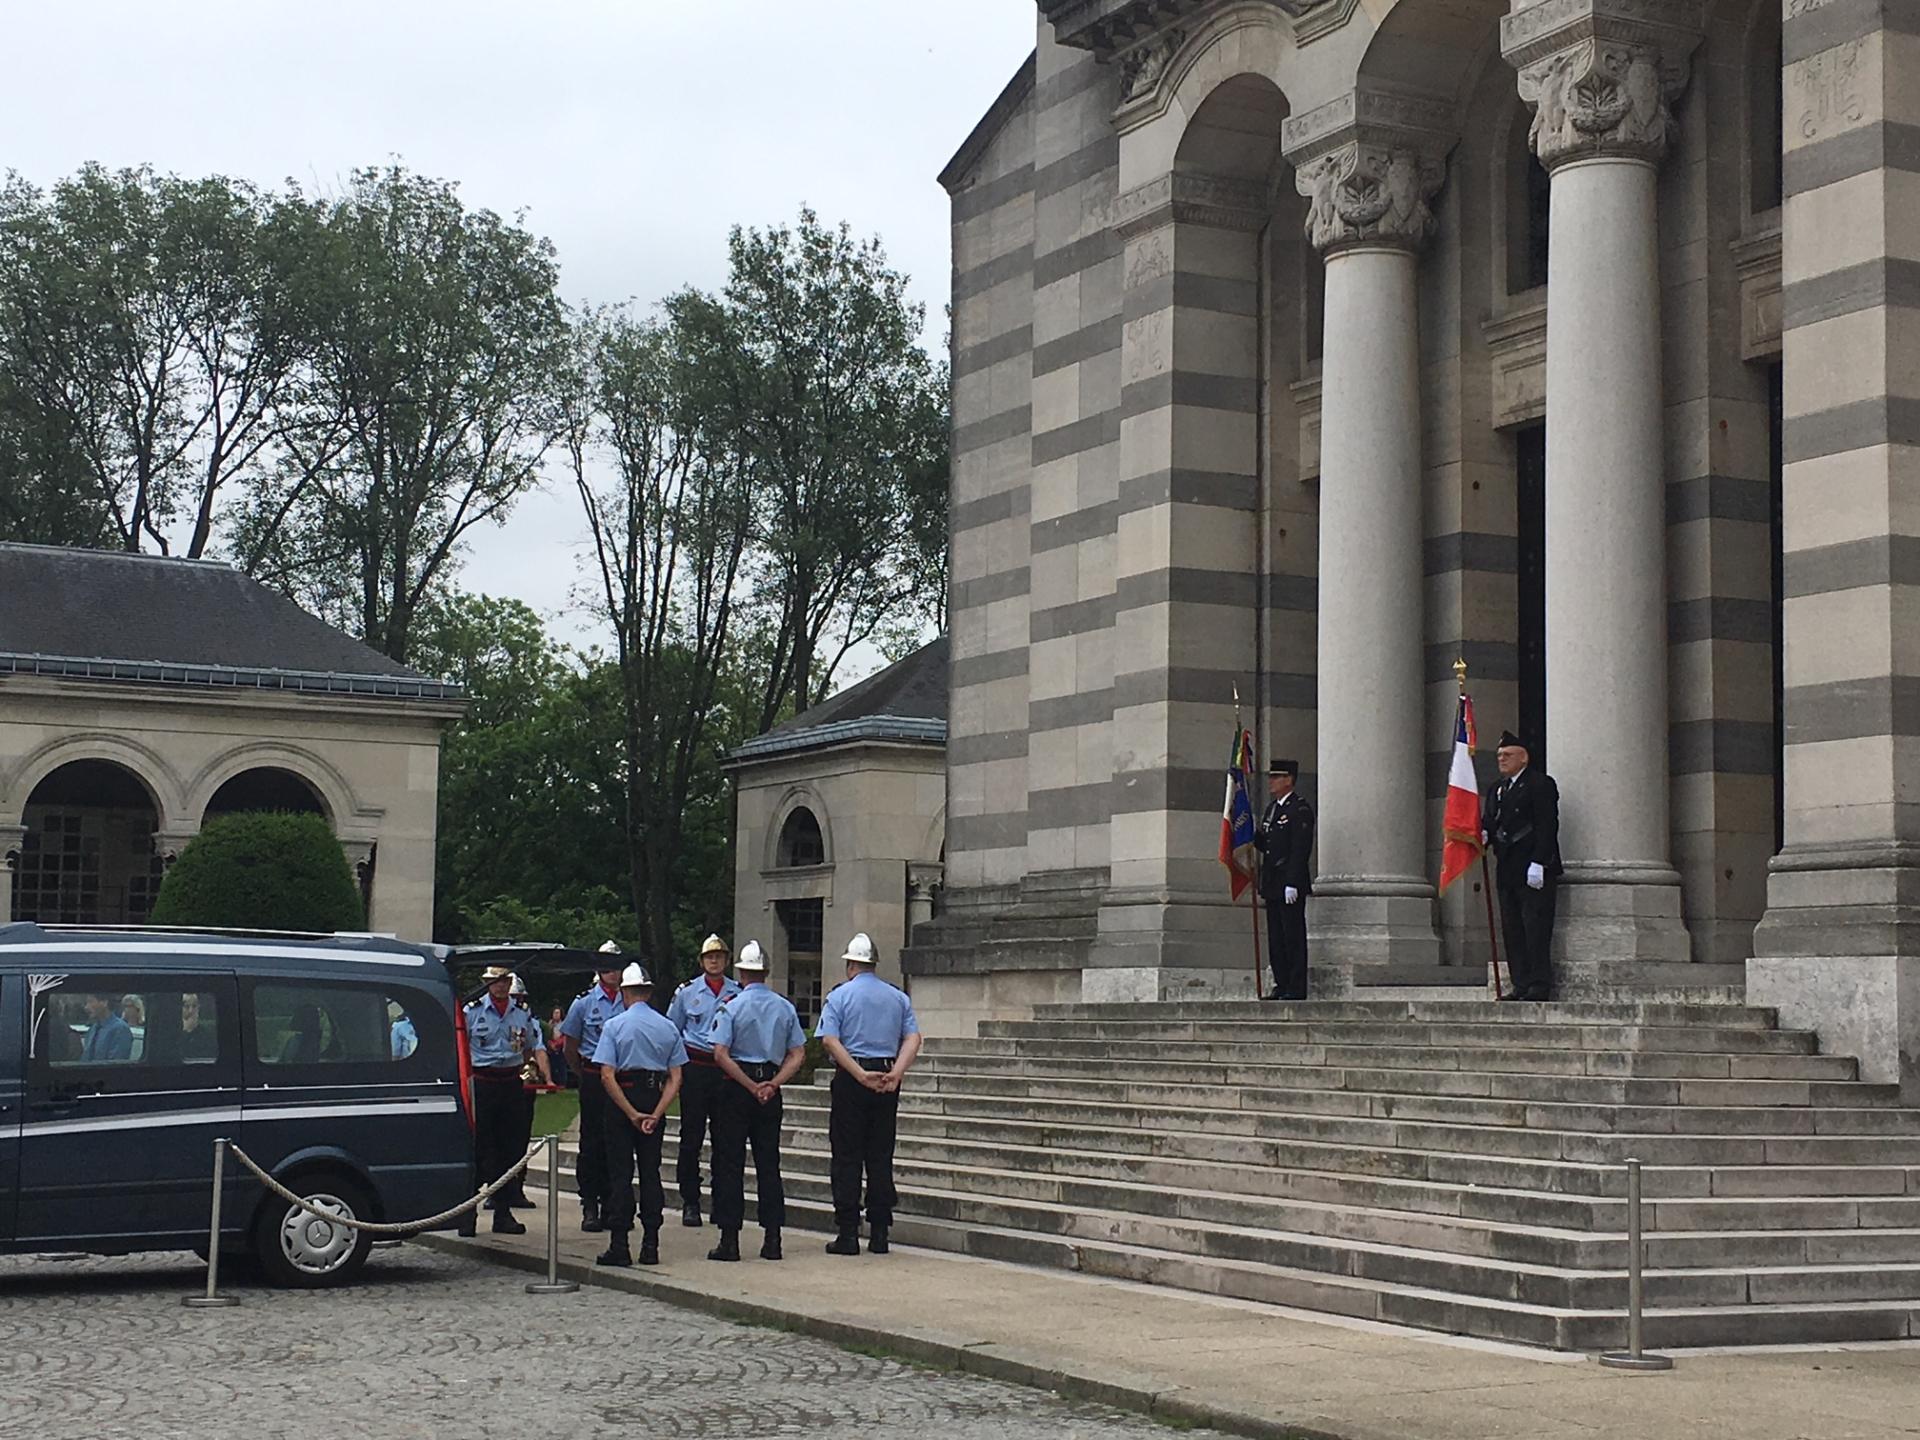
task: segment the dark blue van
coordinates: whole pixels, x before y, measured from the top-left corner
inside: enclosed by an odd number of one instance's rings
[[[204,1253],[210,1221],[212,1140],[228,1136],[289,1189],[345,1217],[401,1221],[435,1215],[473,1194],[471,1135],[460,1091],[454,983],[436,950],[379,936],[249,936],[45,928],[20,922],[0,927],[0,1251],[126,1252],[193,1248]],[[222,1252],[252,1253],[271,1281],[306,1288],[340,1283],[363,1265],[372,1241],[365,1234],[320,1221],[272,1195],[236,1162],[228,1162]]]

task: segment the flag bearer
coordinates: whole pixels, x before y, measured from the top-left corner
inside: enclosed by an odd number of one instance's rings
[[[666,1014],[680,1032],[689,1053],[689,1067],[681,1099],[676,1174],[683,1207],[681,1223],[693,1229],[702,1225],[700,1156],[715,1105],[727,1080],[714,1061],[712,1027],[721,1006],[739,993],[739,985],[726,975],[730,950],[717,933],[706,938],[701,951],[701,972],[677,988]]]
[[[643,1230],[639,1264],[658,1265],[658,1234],[664,1210],[664,1193],[660,1175],[664,1118],[680,1090],[687,1051],[676,1028],[649,1005],[652,980],[638,963],[626,966],[619,980],[627,1009],[607,1022],[599,1040],[597,1080],[609,1102],[605,1134],[608,1187],[606,1219],[610,1245],[595,1261],[603,1266],[624,1267],[634,1263],[628,1245],[636,1210],[635,1173],[638,1169],[638,1210]]]
[[[858,1231],[864,1171],[870,1254],[887,1254],[896,1196],[893,1167],[900,1085],[921,1048],[922,1039],[909,996],[875,974],[877,956],[871,939],[863,933],[854,935],[842,957],[847,963],[847,981],[833,990],[823,1007],[817,1031],[838,1069],[832,1080],[829,1130],[831,1190],[838,1236],[825,1247],[831,1255],[859,1254]]]
[[[617,945],[610,939],[600,947],[596,984],[575,998],[561,1026],[569,1061],[579,1075],[580,1119],[576,1182],[582,1206],[582,1232],[593,1233],[605,1230],[603,1212],[607,1197],[605,1129],[608,1105],[594,1056],[605,1024],[627,1008],[619,984],[624,962]]]
[[[1305,1000],[1309,990],[1306,902],[1312,892],[1311,861],[1317,819],[1310,803],[1296,791],[1299,763],[1291,759],[1273,759],[1268,770],[1270,801],[1253,841],[1262,857],[1259,888],[1267,910],[1269,963],[1273,973],[1273,1000]]]
[[[1510,730],[1502,735],[1495,759],[1502,778],[1488,794],[1483,810],[1483,825],[1497,861],[1496,883],[1513,986],[1503,998],[1545,1002],[1551,995],[1551,937],[1555,920],[1557,881],[1563,870],[1558,841],[1558,790],[1553,778],[1531,765],[1530,747]]]
[[[519,1148],[521,1103],[524,1092],[521,1070],[531,1054],[541,1075],[549,1074],[540,1025],[530,1011],[510,996],[513,973],[496,965],[483,972],[486,994],[468,1003],[463,1011],[473,1077],[473,1108],[476,1180],[481,1187],[500,1179],[524,1153],[524,1145]],[[512,1215],[510,1190],[502,1189],[488,1203],[494,1214],[493,1229],[496,1233],[523,1234],[526,1227]],[[473,1235],[477,1226],[472,1212],[464,1214],[458,1233]]]
[[[764,1232],[760,1258],[779,1261],[785,1213],[780,1151],[783,1104],[781,1089],[802,1066],[807,1038],[792,1004],[765,984],[767,963],[759,943],[751,941],[741,950],[736,968],[742,992],[720,1008],[712,1031],[716,1066],[728,1078],[716,1103],[713,1122],[713,1217],[722,1237],[708,1259],[738,1261],[738,1233],[744,1222],[744,1166],[746,1147],[751,1142],[756,1174],[758,1220]]]

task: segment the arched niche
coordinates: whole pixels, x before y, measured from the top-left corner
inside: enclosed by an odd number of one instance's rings
[[[257,766],[243,770],[224,781],[208,800],[202,820],[225,814],[255,811],[270,811],[316,814],[332,823],[333,817],[317,788],[297,771],[277,766]]]
[[[100,925],[140,924],[148,917],[165,870],[153,842],[162,812],[150,781],[131,768],[114,760],[84,757],[59,764],[37,779],[22,808],[22,833],[14,860],[9,919],[55,924]]]

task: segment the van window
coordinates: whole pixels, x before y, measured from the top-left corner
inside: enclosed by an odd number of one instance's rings
[[[104,1067],[148,1068],[181,1065],[213,1065],[220,1056],[221,1012],[213,990],[194,988],[199,982],[171,977],[47,976],[56,983],[36,989],[31,1052],[53,1070]]]
[[[252,988],[256,1058],[263,1064],[295,1066],[392,1062],[408,1059],[418,1047],[417,1029],[403,1004],[379,990],[357,986],[262,982]]]

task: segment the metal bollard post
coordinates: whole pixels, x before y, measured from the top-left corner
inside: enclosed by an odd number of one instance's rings
[[[559,1238],[558,1134],[550,1134],[545,1137],[547,1152],[548,1194],[546,1203],[547,1253],[547,1272],[545,1280],[526,1283],[524,1288],[528,1294],[554,1294],[575,1292],[580,1288],[577,1282],[559,1279],[558,1272]]]
[[[1636,1158],[1626,1160],[1628,1183],[1628,1349],[1624,1352],[1606,1352],[1599,1357],[1599,1364],[1612,1368],[1647,1372],[1672,1370],[1674,1363],[1667,1355],[1644,1353],[1642,1346],[1643,1271],[1642,1190],[1641,1162]]]
[[[213,1168],[211,1216],[208,1247],[206,1288],[203,1295],[183,1297],[183,1305],[189,1308],[219,1308],[240,1304],[239,1297],[218,1294],[218,1275],[221,1241],[225,1154],[228,1141],[224,1136],[213,1140]]]

